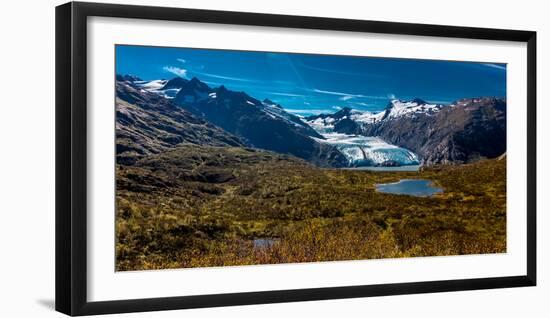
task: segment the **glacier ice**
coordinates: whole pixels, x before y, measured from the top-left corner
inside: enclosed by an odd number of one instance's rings
[[[370,137],[355,135],[350,135],[332,132],[323,132],[317,131],[326,139],[316,139],[317,141],[334,145],[349,161],[349,166],[353,167],[366,166],[377,166],[387,164],[391,162],[400,165],[414,165],[419,164],[419,160],[416,154],[408,150],[386,142],[380,138],[376,137]]]

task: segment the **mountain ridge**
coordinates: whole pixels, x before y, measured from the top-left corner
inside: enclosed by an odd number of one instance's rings
[[[390,102],[384,111],[378,113],[364,112],[351,109],[343,109],[332,114],[324,114],[303,118],[309,124],[321,130],[323,126],[329,127],[335,131],[341,133],[375,137],[379,137],[388,142],[413,151],[420,156],[422,165],[427,166],[442,164],[457,164],[470,162],[483,158],[494,158],[506,151],[506,102],[503,98],[489,97],[459,99],[447,106],[439,104],[429,104],[422,100],[417,98],[410,101],[394,100]]]
[[[191,144],[215,146],[239,146],[244,147],[245,143],[237,137],[228,133],[222,129],[186,111],[169,100],[157,94],[145,91],[120,81],[116,83],[116,98],[115,102],[116,120],[116,146],[117,162],[123,164],[132,164],[141,157],[162,152],[182,144]]]
[[[153,87],[152,91],[160,96],[167,98],[174,104],[196,116],[203,119],[224,130],[230,134],[236,136],[248,146],[296,156],[321,167],[339,167],[346,166],[347,162],[344,155],[331,145],[318,142],[313,138],[323,139],[324,137],[317,132],[297,116],[286,112],[281,106],[268,100],[263,102],[256,99],[243,92],[232,91],[223,86],[213,88],[196,78],[189,80],[183,79],[169,80],[161,87],[157,84]],[[178,90],[172,98],[166,96],[166,90]],[[141,83],[141,87],[147,84]]]
[[[380,138],[389,143],[412,151],[418,155],[422,165],[457,164],[469,162],[482,158],[493,158],[505,152],[505,125],[506,115],[505,100],[501,98],[488,97],[461,99],[448,105],[429,103],[418,97],[408,100],[391,99],[383,111],[379,112],[362,111],[346,107],[332,113],[309,116],[301,118],[288,112],[280,105],[268,99],[261,101],[243,92],[229,90],[223,85],[213,88],[194,76],[191,80],[178,77],[169,80],[143,81],[135,85],[164,97],[195,116],[209,122],[236,137],[248,146],[296,156],[323,167],[342,167],[350,164],[345,155],[331,142],[325,142],[325,133],[330,132]],[[129,84],[133,76],[119,76]]]

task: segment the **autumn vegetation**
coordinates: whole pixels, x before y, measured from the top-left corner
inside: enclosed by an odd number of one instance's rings
[[[131,165],[117,165],[116,224],[116,267],[119,271],[174,268],[349,260],[425,256],[506,253],[506,160],[491,159],[463,165],[436,166],[416,172],[376,172],[318,168],[293,157],[248,148],[183,145],[159,154],[143,157]],[[429,198],[375,192],[375,183],[398,181],[404,178],[419,178],[431,180],[445,191]]]

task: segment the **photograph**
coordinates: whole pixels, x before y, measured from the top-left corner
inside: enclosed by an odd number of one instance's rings
[[[232,50],[124,45],[115,46],[116,174],[116,270],[120,271],[379,259],[502,253],[506,253],[506,64],[491,62],[475,62]]]
[[[363,315],[407,318],[550,317],[550,279],[540,262],[548,259],[550,211],[550,171],[544,159],[549,157],[550,94],[540,86],[549,83],[550,25],[544,2],[480,1],[443,5],[438,1],[352,1],[238,0],[162,1],[29,0],[5,3],[0,29],[5,31],[3,57],[2,169],[2,244],[0,318],[114,317],[331,318]]]

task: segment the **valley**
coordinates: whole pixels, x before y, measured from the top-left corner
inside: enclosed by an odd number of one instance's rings
[[[458,166],[441,166],[413,172],[379,172],[318,168],[302,160],[269,152],[242,148],[187,145],[139,160],[133,166],[117,166],[117,228],[117,270],[132,270],[327,261],[423,256],[506,253],[506,187],[505,183],[506,161],[494,159]],[[402,179],[420,179],[429,180],[445,191],[429,197],[387,194],[376,191],[376,184],[396,182]]]
[[[383,111],[373,112],[344,108],[333,113],[305,116],[294,115],[270,99],[259,100],[243,92],[232,91],[224,86],[211,87],[197,78],[145,81],[130,75],[116,75],[116,267],[117,271],[369,259],[423,256],[506,253],[506,157],[501,140],[505,134],[505,102],[495,98],[463,99],[449,105],[430,104],[418,98],[408,101],[391,100]],[[441,190],[426,196],[406,195],[376,191],[380,184],[396,183],[401,180],[422,180]]]

